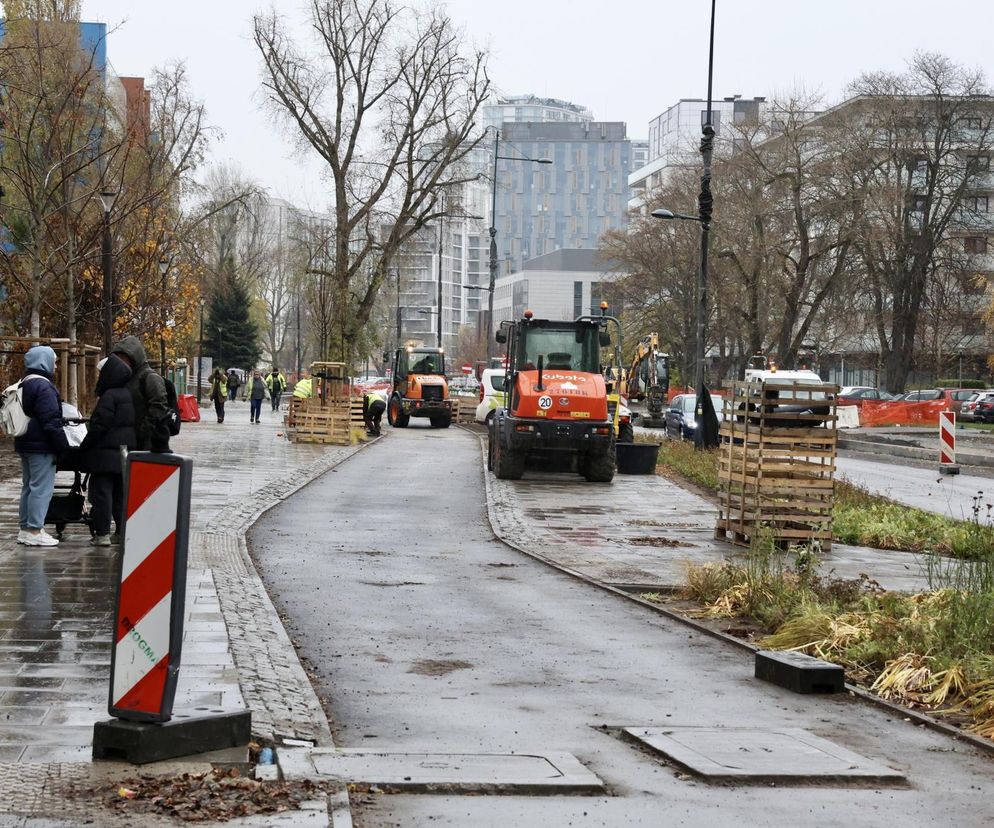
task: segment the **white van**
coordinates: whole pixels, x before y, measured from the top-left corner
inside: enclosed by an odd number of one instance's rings
[[[480,402],[476,409],[475,418],[477,423],[488,424],[495,410],[506,404],[506,398],[504,386],[506,377],[504,368],[489,368],[484,370],[480,380]]]

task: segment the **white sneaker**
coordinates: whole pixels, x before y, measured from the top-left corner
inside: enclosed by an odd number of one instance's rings
[[[47,547],[58,546],[59,540],[42,530],[37,533],[26,532],[26,538],[24,542],[26,545],[33,546]]]
[[[17,543],[22,544],[26,544],[30,537],[30,533],[23,529],[20,529],[17,536]]]

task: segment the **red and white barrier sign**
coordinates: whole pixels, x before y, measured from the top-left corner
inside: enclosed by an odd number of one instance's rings
[[[950,411],[942,411],[939,415],[940,461],[940,466],[955,465],[955,413]]]
[[[120,563],[112,656],[109,713],[116,717],[140,721],[169,721],[179,672],[183,632],[192,460],[178,455],[133,452],[128,455],[125,479],[125,505],[124,544]]]

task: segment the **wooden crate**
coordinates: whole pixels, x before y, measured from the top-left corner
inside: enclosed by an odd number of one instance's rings
[[[350,445],[354,442],[350,417],[351,413],[349,404],[331,404],[324,406],[310,406],[306,400],[302,400],[296,406],[292,405],[287,420],[287,436],[292,442],[311,443],[322,443],[340,445]]]
[[[719,469],[719,516],[715,535],[747,546],[761,526],[769,530],[780,545],[818,543],[824,551],[831,547],[837,444],[836,386],[801,384],[787,380],[778,381],[726,383]],[[783,411],[781,406],[809,405],[814,401],[826,414],[805,414]]]
[[[460,424],[465,424],[475,422],[475,412],[478,405],[478,399],[472,398],[455,396],[451,398],[453,405],[453,422]]]

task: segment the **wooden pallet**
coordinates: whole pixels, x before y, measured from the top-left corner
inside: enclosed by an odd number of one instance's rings
[[[719,464],[719,515],[715,535],[746,546],[762,527],[771,532],[779,545],[819,543],[823,550],[831,548],[837,442],[835,399],[837,386],[767,381],[756,383],[743,382],[725,383],[728,393],[724,401],[724,418],[720,431],[722,443]],[[782,411],[781,405],[811,405],[813,401],[825,413],[803,414]]]
[[[287,436],[292,442],[350,445],[357,441],[356,429],[352,420],[354,406],[346,401],[322,406],[316,401],[297,399],[291,405],[287,418]],[[359,428],[362,429],[361,400],[359,406]]]
[[[452,397],[453,407],[453,422],[460,424],[467,424],[475,421],[475,414],[478,403],[476,399],[456,397]]]

